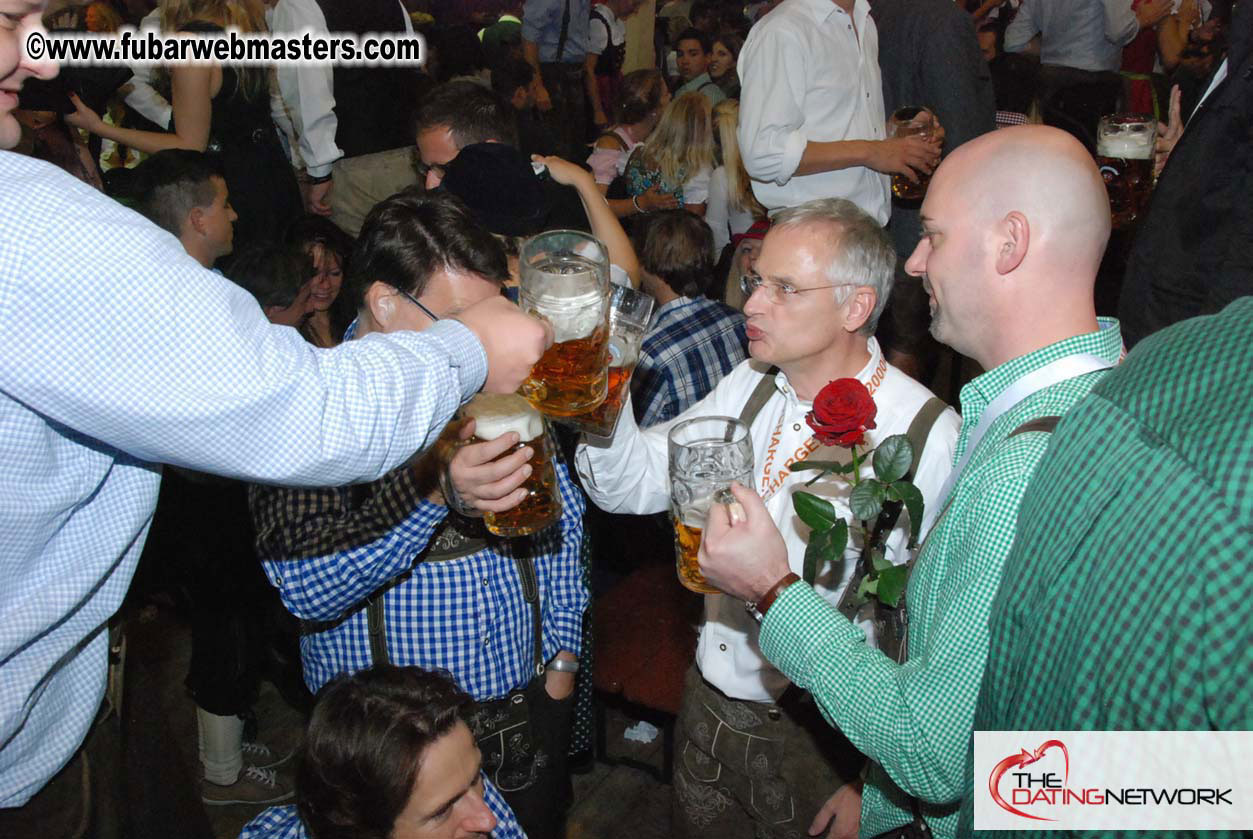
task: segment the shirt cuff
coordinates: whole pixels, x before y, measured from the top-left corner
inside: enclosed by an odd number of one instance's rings
[[[478,338],[467,326],[453,319],[446,319],[433,324],[421,333],[434,339],[447,350],[450,357],[450,365],[459,369],[459,378],[462,390],[461,402],[466,402],[480,390],[485,382],[488,370],[488,362],[486,352]]]
[[[793,682],[802,687],[812,683],[807,672],[814,657],[821,657],[829,668],[831,657],[837,654],[834,647],[843,642],[853,643],[864,637],[863,633],[837,611],[808,584],[801,582],[790,585],[780,594],[763,619],[759,638],[761,650],[772,663]]]
[[[312,178],[326,178],[332,174],[334,162],[322,165],[306,165],[306,174]]]
[[[806,135],[800,130],[787,135],[780,157],[779,174],[774,182],[780,186],[786,185],[792,178],[799,166],[808,142]]]
[[[566,610],[554,610],[550,616],[553,622],[553,636],[558,645],[558,650],[567,650],[577,657],[581,656],[582,648],[583,624],[583,612],[576,613]]]

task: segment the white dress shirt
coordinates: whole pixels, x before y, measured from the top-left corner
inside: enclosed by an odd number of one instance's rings
[[[794,175],[808,143],[855,140],[883,140],[886,131],[876,29],[866,0],[857,0],[851,17],[832,0],[786,0],[751,29],[737,64],[742,82],[738,136],[742,157],[758,200],[771,211],[819,198],[846,197],[885,225],[890,215],[890,177],[863,166],[805,175]]]
[[[344,155],[335,140],[338,123],[334,109],[333,68],[330,63],[300,62],[282,62],[277,65],[277,78],[280,93],[298,140],[298,156],[304,163],[308,176],[321,178],[330,174],[334,163]],[[273,11],[271,26],[275,33],[297,33],[306,30],[321,34],[328,32],[325,17],[315,0],[279,0]]]
[[[607,512],[643,514],[669,509],[668,432],[675,423],[696,416],[724,415],[738,417],[766,367],[752,360],[741,363],[705,397],[673,420],[641,431],[635,423],[633,410],[625,406],[613,438],[600,446],[583,442],[576,451],[576,465],[590,498]],[[847,481],[832,476],[805,487],[815,472],[792,473],[786,468],[818,447],[804,418],[813,405],[799,400],[782,372],[775,375],[776,391],[764,405],[750,429],[755,461],[755,486],[784,538],[792,570],[801,574],[809,530],[794,513],[791,496],[799,488],[830,500],[839,516],[850,518]],[[788,680],[763,657],[758,646],[758,624],[746,613],[743,602],[724,595],[707,596],[696,660],[704,678],[731,698],[766,702],[776,700],[788,686]],[[904,434],[920,408],[932,395],[926,388],[886,362],[874,337],[867,340],[871,358],[857,376],[871,391],[878,409],[877,428],[867,434],[867,448],[894,434]],[[933,503],[951,468],[961,418],[948,408],[934,424],[914,481],[928,505]],[[835,606],[853,573],[862,542],[853,531],[842,567],[838,562],[819,569],[814,589]],[[907,560],[908,515],[904,511],[886,541],[887,558],[898,565]],[[820,457],[849,462],[847,449],[834,454],[828,449]],[[866,462],[861,474],[873,478],[873,468]],[[869,620],[860,623],[869,635]]]

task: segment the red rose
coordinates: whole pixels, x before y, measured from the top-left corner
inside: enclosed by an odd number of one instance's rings
[[[875,428],[876,404],[864,384],[855,378],[844,378],[829,382],[817,395],[813,404],[813,410],[807,414],[806,421],[813,430],[817,439],[825,445],[851,448],[862,443],[866,431]]]

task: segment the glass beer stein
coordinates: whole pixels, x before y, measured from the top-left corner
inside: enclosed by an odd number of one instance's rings
[[[595,409],[605,400],[608,390],[609,346],[609,261],[604,244],[588,234],[568,229],[541,233],[524,243],[520,252],[520,308],[551,323],[555,341],[532,370],[520,391],[541,413],[556,418],[576,416]]]
[[[677,424],[669,431],[668,443],[672,517],[676,533],[676,563],[679,582],[687,588],[698,593],[719,593],[717,589],[708,584],[700,572],[697,557],[703,528],[713,503],[729,503],[734,500],[729,490],[731,482],[736,481],[747,487],[752,487],[754,458],[748,427],[738,419],[721,416],[692,418]]]
[[[489,512],[483,513],[484,522],[490,533],[507,538],[529,535],[556,523],[561,514],[562,506],[554,466],[556,452],[543,418],[527,400],[516,394],[485,394],[479,393],[462,410],[464,416],[475,419],[475,431],[469,442],[473,443],[493,440],[510,431],[518,432],[519,442],[516,447],[499,455],[503,458],[525,446],[531,446],[534,452],[530,461],[531,473],[522,486],[528,493],[521,503],[508,511],[497,513]]]
[[[897,122],[892,136],[896,138],[919,135],[929,140],[935,126],[935,117],[931,112],[920,106],[907,106],[896,109],[891,117]],[[897,174],[892,176],[891,185],[893,196],[907,206],[921,202],[926,192],[931,175],[927,173],[916,171],[918,182],[913,181],[903,175]]]
[[[564,424],[596,436],[611,437],[624,404],[632,372],[638,359],[639,352],[656,300],[651,296],[628,287],[614,285],[610,293],[609,338],[610,366],[608,372],[608,393],[604,402],[591,412],[559,420]]]
[[[1097,134],[1097,163],[1110,197],[1112,225],[1116,228],[1127,227],[1146,209],[1153,184],[1153,156],[1157,134],[1157,122],[1151,115],[1129,114],[1115,114],[1101,117]]]

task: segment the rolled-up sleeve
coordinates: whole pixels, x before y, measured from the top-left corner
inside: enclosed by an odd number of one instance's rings
[[[1106,39],[1111,43],[1120,46],[1124,46],[1132,41],[1139,32],[1139,24],[1133,11],[1131,0],[1104,0],[1104,30]]]
[[[1025,0],[1006,30],[1004,38],[1004,49],[1008,52],[1021,52],[1035,35],[1040,32],[1040,23],[1037,17],[1036,0]]]
[[[806,81],[806,69],[801,46],[783,32],[767,32],[757,38],[750,37],[741,54],[737,71],[742,80],[740,118],[737,134],[745,169],[753,179],[784,184],[790,180],[799,165],[808,141],[805,125],[804,101]]]

